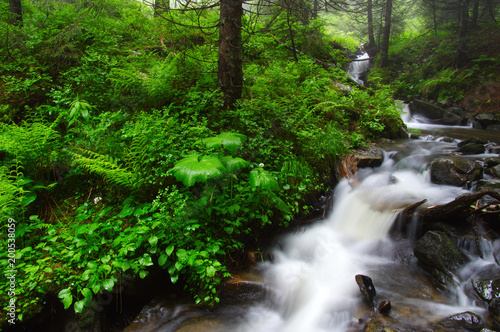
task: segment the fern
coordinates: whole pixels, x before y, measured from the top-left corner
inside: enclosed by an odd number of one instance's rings
[[[17,168],[22,167],[24,176],[25,176],[37,181],[41,181],[46,180],[56,156],[53,152],[58,150],[61,145],[60,134],[54,129],[60,118],[50,125],[39,121],[35,122],[24,122],[20,125],[0,123],[0,151],[7,153],[7,164],[18,165]]]
[[[111,183],[120,186],[131,188],[138,188],[142,183],[141,179],[137,175],[137,174],[121,167],[116,160],[109,156],[87,150],[81,149],[77,152],[73,152],[72,154],[75,158],[75,162],[82,168],[91,173],[96,174],[104,178]]]

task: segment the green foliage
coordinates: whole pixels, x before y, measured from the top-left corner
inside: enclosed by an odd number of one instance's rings
[[[217,87],[217,29],[189,30],[152,15],[151,9],[136,1],[108,0],[90,4],[86,1],[24,2],[24,28],[11,27],[5,19],[0,22],[0,34],[10,37],[0,47],[0,113],[0,185],[2,217],[16,217],[16,241],[22,249],[17,252],[18,309],[28,317],[34,315],[48,296],[57,296],[68,310],[85,311],[95,296],[120,286],[123,279],[146,278],[154,266],[167,269],[172,282],[182,282],[200,305],[211,306],[219,301],[219,287],[234,265],[242,261],[246,249],[263,245],[266,233],[289,225],[297,215],[309,213],[317,195],[333,183],[332,168],[340,156],[368,139],[396,135],[399,114],[390,96],[393,92],[381,84],[372,89],[359,89],[351,84],[342,68],[345,58],[341,44],[325,36],[322,20],[309,20],[308,14],[271,10],[272,20],[244,17],[244,98],[234,107],[221,113],[222,99]],[[168,11],[167,18],[186,24],[214,25],[218,19],[217,10],[195,12]],[[297,48],[297,61],[292,61],[291,40]],[[493,60],[484,58],[477,62],[477,66],[490,65]],[[0,292],[5,300],[6,285],[2,283]]]
[[[86,150],[80,150],[73,153],[72,154],[75,159],[75,162],[77,166],[82,168],[91,173],[94,173],[101,176],[111,183],[115,185],[131,188],[136,188],[140,187],[142,181],[137,174],[121,167],[116,160],[109,156]]]

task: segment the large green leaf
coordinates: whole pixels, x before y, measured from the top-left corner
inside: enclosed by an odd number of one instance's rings
[[[217,136],[204,139],[201,141],[209,147],[218,147],[223,146],[229,150],[232,151],[236,150],[242,143],[246,141],[247,137],[241,134],[228,132],[223,132]]]
[[[272,191],[279,190],[279,185],[277,181],[270,172],[267,171],[260,167],[253,169],[250,173],[249,182],[251,186],[255,188],[258,187]]]
[[[210,178],[222,175],[226,170],[220,159],[214,156],[205,156],[195,155],[184,158],[174,165],[173,172],[177,180],[183,182],[187,186],[191,186],[198,182],[205,182]]]
[[[234,158],[231,156],[226,156],[222,158],[221,157],[221,161],[225,167],[228,172],[235,172],[243,168],[247,167],[250,163],[245,160],[241,158]]]

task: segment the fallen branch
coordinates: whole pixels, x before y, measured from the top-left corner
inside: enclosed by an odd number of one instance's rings
[[[421,222],[425,223],[437,221],[441,221],[458,216],[464,217],[473,214],[478,214],[482,213],[484,209],[494,205],[493,203],[482,206],[480,210],[471,206],[484,196],[488,195],[489,196],[500,202],[500,193],[489,190],[485,190],[479,192],[463,195],[448,203],[441,205],[424,208],[419,207],[427,201],[425,200],[418,202],[407,207],[399,213],[398,218],[405,224],[409,223],[414,217],[418,217]]]

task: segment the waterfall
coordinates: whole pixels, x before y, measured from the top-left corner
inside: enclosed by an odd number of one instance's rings
[[[322,223],[309,227],[303,232],[294,234],[282,240],[281,246],[275,251],[275,262],[264,264],[265,277],[269,287],[269,301],[255,306],[249,309],[244,323],[237,328],[238,332],[298,332],[345,331],[358,319],[356,311],[360,304],[360,293],[355,281],[355,274],[372,275],[388,274],[374,281],[377,291],[390,294],[393,299],[400,297],[409,298],[408,294],[396,294],[400,292],[407,292],[411,285],[401,285],[399,290],[385,280],[393,278],[394,270],[411,275],[417,273],[413,269],[403,266],[395,268],[394,252],[396,244],[388,238],[388,233],[400,208],[414,202],[427,198],[430,205],[441,204],[452,200],[465,191],[458,188],[432,185],[424,174],[405,169],[398,170],[400,163],[388,158],[380,168],[360,170],[354,179],[341,181],[335,191],[336,202],[330,217]],[[431,302],[416,296],[415,305],[433,314],[454,311],[445,305],[440,304],[439,309]],[[418,294],[420,288],[429,289],[427,286],[417,285],[415,290]]]
[[[358,55],[355,60],[351,61],[348,72],[352,79],[356,82],[361,85],[364,85],[364,81],[360,79],[361,75],[369,71],[370,65],[370,58],[369,54],[365,52],[361,55]]]

